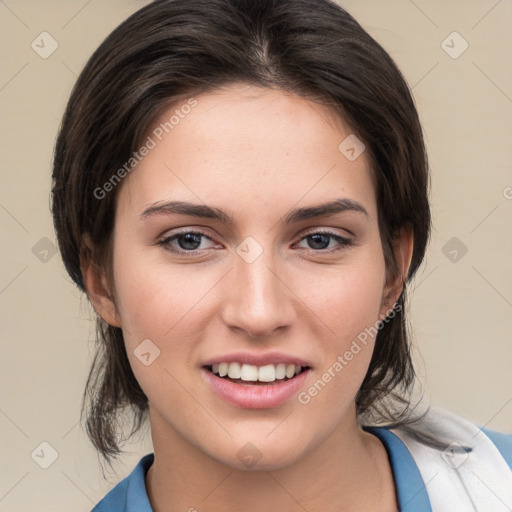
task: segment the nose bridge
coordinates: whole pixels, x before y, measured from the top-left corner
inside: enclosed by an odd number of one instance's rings
[[[228,298],[223,310],[224,320],[228,326],[242,329],[252,336],[264,336],[279,328],[290,324],[295,316],[288,289],[283,283],[278,271],[279,265],[271,250],[261,248],[260,254],[254,258],[255,247],[249,247],[249,251],[243,252],[244,247],[241,243],[234,258],[234,268],[231,273],[232,279],[229,285]],[[252,258],[246,255],[252,251]]]

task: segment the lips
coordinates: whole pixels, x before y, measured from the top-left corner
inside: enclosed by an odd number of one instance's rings
[[[237,407],[246,408],[269,408],[276,407],[285,403],[300,390],[306,378],[311,372],[311,365],[304,359],[283,353],[273,352],[258,354],[246,352],[240,352],[218,356],[204,362],[201,373],[211,390],[222,399]]]

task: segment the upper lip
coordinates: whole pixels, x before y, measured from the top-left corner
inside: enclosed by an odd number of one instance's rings
[[[288,364],[293,364],[297,366],[312,366],[306,361],[300,357],[279,352],[268,352],[264,353],[244,352],[240,351],[210,358],[203,363],[203,366],[210,366],[214,364],[236,362],[249,364],[257,366],[264,366],[270,364],[277,364],[281,363]]]

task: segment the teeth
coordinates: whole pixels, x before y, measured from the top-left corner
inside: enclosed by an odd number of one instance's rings
[[[268,364],[270,365],[263,366],[259,368],[258,373],[258,380],[262,382],[272,382],[276,380],[276,367],[272,364]]]
[[[228,377],[232,379],[237,379],[241,378],[241,366],[238,362],[234,362],[229,364],[228,371]]]
[[[227,363],[220,363],[218,366],[218,372],[220,377],[223,377],[227,375],[228,373],[229,364]],[[213,372],[216,373],[214,369],[213,368]]]
[[[276,379],[284,379],[286,376],[286,365],[282,363],[276,365],[276,369],[275,371],[276,375]]]
[[[243,364],[241,370],[240,374],[240,378],[245,381],[256,381],[258,378],[258,367],[251,365],[247,364]]]
[[[228,377],[232,379],[239,379],[250,382],[272,382],[286,378],[290,379],[297,375],[301,372],[302,367],[298,365],[280,363],[276,365],[270,364],[260,367],[249,364],[242,364],[237,362],[227,363],[224,362],[212,365],[212,372],[222,377]]]

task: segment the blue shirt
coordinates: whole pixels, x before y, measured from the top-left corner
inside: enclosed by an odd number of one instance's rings
[[[394,477],[400,512],[432,512],[429,498],[419,470],[408,449],[398,436],[385,427],[363,427],[364,430],[377,436],[383,444],[387,452]],[[148,497],[145,485],[145,477],[149,468],[154,460],[154,452],[144,456],[130,474],[113,488],[94,508],[91,512],[153,512]],[[512,434],[510,435],[483,428],[481,430],[490,438],[501,453],[512,471]]]

